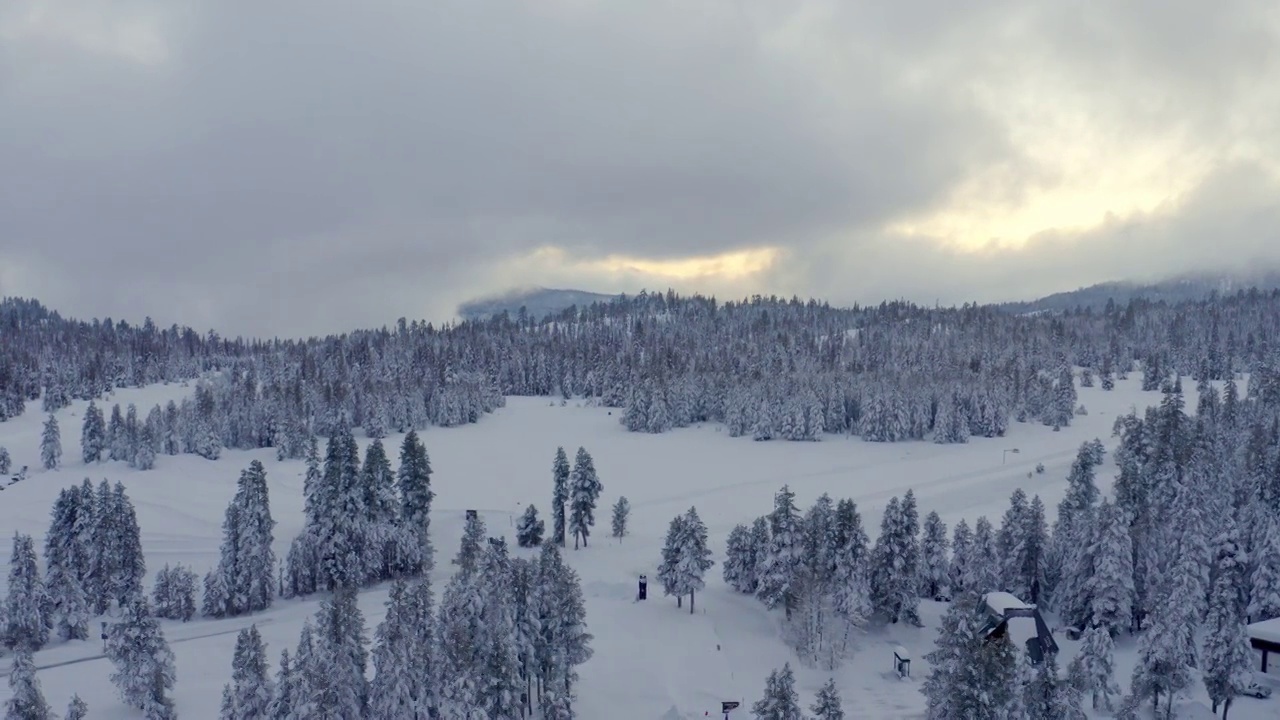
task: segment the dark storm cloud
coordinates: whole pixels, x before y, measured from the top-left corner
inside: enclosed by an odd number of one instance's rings
[[[1274,67],[1274,21],[1253,14],[1265,4],[1107,6],[1084,13],[1070,3],[892,4],[744,2],[368,2],[71,1],[20,2],[0,12],[0,293],[32,295],[76,315],[145,316],[235,332],[298,334],[393,322],[400,315],[445,317],[458,301],[507,285],[539,283],[511,261],[550,244],[582,259],[617,255],[671,259],[763,246],[782,247],[787,258],[769,274],[743,281],[787,292],[847,297],[851,281],[833,273],[880,257],[879,278],[904,261],[901,283],[881,283],[889,296],[927,291],[912,269],[950,260],[926,240],[896,241],[881,232],[889,222],[942,207],[969,174],[991,164],[1005,167],[1008,196],[1055,184],[1054,170],[1034,162],[981,93],[1024,64],[1069,87],[1086,86],[1091,106],[1127,120],[1120,133],[1178,124],[1216,144],[1241,127],[1259,138],[1253,106],[1236,107]],[[1050,245],[995,257],[965,255],[951,281],[961,286],[1055,255]],[[1045,288],[1063,276],[1036,274]]]

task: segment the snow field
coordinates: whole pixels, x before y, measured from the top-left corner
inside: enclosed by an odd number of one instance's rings
[[[732,437],[714,423],[655,435],[627,432],[618,422],[620,412],[542,398],[510,398],[507,406],[475,425],[420,432],[434,466],[432,532],[438,558],[433,580],[437,599],[452,568],[467,508],[479,510],[491,534],[506,536],[515,555],[535,552],[515,547],[515,519],[532,502],[550,526],[551,463],[557,445],[572,456],[580,444],[591,452],[604,487],[589,548],[564,553],[581,577],[595,656],[580,669],[578,716],[585,720],[717,717],[721,699],[743,702],[730,718],[745,720],[770,671],[790,660],[806,708],[821,684],[834,675],[849,718],[921,718],[925,701],[919,691],[944,605],[922,601],[923,627],[873,628],[859,639],[857,653],[833,673],[803,667],[781,639],[781,611],[768,612],[756,599],[734,593],[720,578],[725,539],[732,528],[771,510],[774,491],[789,483],[803,512],[822,492],[855,500],[873,543],[888,499],[914,488],[922,517],[936,509],[950,530],[959,519],[985,515],[997,526],[1015,487],[1041,496],[1052,523],[1078,445],[1097,436],[1111,449],[1115,416],[1159,402],[1159,394],[1139,392],[1140,378],[1133,376],[1111,392],[1080,387],[1080,401],[1090,412],[1059,432],[1038,424],[1012,423],[1006,438],[974,438],[966,445],[867,443],[856,437],[830,436],[818,443],[759,442]],[[277,462],[273,450],[227,451],[215,462],[190,455],[158,457],[155,470],[141,472],[114,461],[87,467],[80,461],[79,436],[85,403],[77,402],[57,413],[62,432],[64,466],[55,471],[38,470],[42,414],[36,403],[21,417],[0,424],[0,444],[9,448],[16,468],[32,466],[28,480],[0,491],[0,535],[7,540],[15,531],[33,534],[43,563],[43,539],[58,490],[84,479],[122,481],[136,507],[150,579],[165,563],[183,563],[202,575],[216,564],[224,510],[235,492],[236,478],[252,459],[262,460],[267,469],[278,559],[302,526],[302,461]],[[230,620],[161,621],[177,660],[176,708],[182,718],[216,718],[222,685],[229,681],[236,632],[256,622],[267,646],[273,674],[282,648],[294,649],[302,623],[318,609],[319,597],[276,602],[269,611]],[[136,714],[119,702],[94,622],[90,642],[53,643],[35,656],[43,692],[59,712],[75,691],[88,701],[92,718],[132,718]],[[694,505],[706,523],[715,561],[693,615],[663,596],[655,574],[669,520]],[[188,395],[192,389],[177,384],[121,391],[98,405],[135,402],[143,415],[152,405]],[[608,537],[610,508],[620,494],[631,500],[630,534],[620,542]],[[369,637],[384,614],[385,585],[360,594]],[[1135,639],[1123,637],[1117,644],[1117,677],[1125,687],[1134,662]],[[1232,709],[1232,718],[1276,717],[1270,702],[1243,698]],[[892,670],[892,647],[897,643],[912,652],[912,679],[900,680]],[[1098,471],[1099,487],[1108,492],[1115,470],[1109,455]],[[649,600],[635,603],[638,574],[649,575]],[[1064,669],[1078,646],[1059,634]],[[0,590],[7,579],[8,548],[0,553]],[[392,458],[402,436],[384,439]],[[1194,408],[1194,390],[1188,385],[1188,408]]]

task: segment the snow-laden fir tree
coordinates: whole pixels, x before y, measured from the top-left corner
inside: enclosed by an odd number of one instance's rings
[[[125,703],[141,710],[146,720],[170,720],[176,716],[169,693],[176,679],[174,657],[145,598],[139,595],[124,604],[120,621],[108,625],[105,654],[116,668],[110,679],[118,688]]]
[[[82,578],[87,579],[91,570],[91,549],[86,538],[81,536],[84,526],[92,523],[92,507],[85,507],[82,503],[83,495],[75,487],[61,490],[52,512],[52,521],[46,537],[45,550],[46,571],[45,584],[49,612],[60,639],[88,639],[89,599]]]
[[[539,683],[539,703],[544,719],[570,720],[573,716],[572,706],[576,696],[574,688],[578,678],[576,668],[589,660],[594,653],[590,645],[593,638],[586,626],[585,601],[576,571],[564,563],[559,547],[553,543],[545,543],[542,548],[538,564],[538,583],[531,602],[539,634],[534,653]]]
[[[785,663],[783,669],[772,671],[767,679],[763,697],[752,706],[752,716],[758,720],[804,720],[804,715],[795,686],[794,674],[789,663]]]
[[[1203,600],[1198,594],[1200,569],[1194,558],[1184,557],[1175,563],[1157,592],[1161,600],[1146,617],[1143,632],[1138,641],[1138,660],[1131,678],[1131,693],[1138,698],[1150,698],[1154,711],[1172,717],[1175,694],[1191,686],[1194,680],[1194,670],[1199,664],[1195,635],[1199,626],[1198,607]]]
[[[545,524],[539,517],[535,506],[530,504],[520,518],[516,527],[517,543],[520,547],[526,548],[539,546],[542,542]]]
[[[1001,563],[997,548],[995,532],[991,522],[984,516],[980,516],[975,522],[972,542],[967,565],[967,573],[962,583],[966,591],[981,595],[992,591],[1001,585],[1000,579]]]
[[[62,451],[59,426],[53,414],[49,414],[43,428],[41,446],[41,452],[42,464],[45,469],[55,469],[59,467],[61,461]]]
[[[223,526],[223,539],[219,564],[205,579],[204,614],[214,617],[234,616],[265,609],[271,605],[275,588],[275,557],[272,548],[275,521],[271,518],[265,469],[260,461],[254,460],[240,475],[236,494],[226,510]]]
[[[1091,515],[1099,498],[1099,491],[1095,482],[1095,468],[1101,461],[1101,442],[1082,443],[1072,464],[1067,480],[1068,487],[1065,496],[1058,506],[1058,513],[1045,562],[1046,589],[1053,596],[1064,573],[1075,564],[1077,555],[1088,542],[1084,534],[1087,530]]]
[[[123,485],[117,482],[113,488],[105,479],[98,487],[93,502],[95,522],[89,534],[93,552],[90,576],[94,584],[87,588],[95,615],[105,612],[113,602],[123,606],[143,596],[144,591],[142,581],[145,574],[145,560],[141,549],[140,534],[134,507]],[[82,497],[82,504],[88,503]]]
[[[157,574],[152,595],[152,601],[155,615],[160,618],[187,621],[194,617],[196,606],[197,574],[180,564],[171,568],[167,563]]]
[[[815,702],[810,708],[812,714],[812,720],[844,720],[845,716],[840,696],[835,686],[834,679],[829,679],[819,690],[815,698]]]
[[[86,702],[80,698],[78,694],[73,694],[65,714],[63,720],[83,720],[87,719],[88,707]]]
[[[42,693],[41,687],[37,677],[31,650],[23,646],[17,650],[14,656],[8,682],[10,693],[10,697],[5,704],[4,720],[53,720],[54,716]]]
[[[274,693],[274,684],[269,680],[265,645],[255,624],[239,632],[234,652],[232,671],[232,713],[229,720],[255,720],[269,717],[270,706]]]
[[[769,543],[760,561],[757,572],[758,580],[757,596],[769,609],[783,607],[789,620],[796,607],[801,573],[804,567],[804,542],[801,520],[795,504],[795,494],[785,484],[775,496],[774,509],[768,518],[769,530]]]
[[[932,669],[922,688],[927,702],[926,717],[930,720],[1002,720],[1006,718],[1023,718],[1024,714],[1010,714],[1016,705],[1021,710],[1022,699],[1019,684],[1020,649],[1014,647],[1007,637],[988,641],[981,636],[982,620],[977,610],[982,596],[966,592],[952,602],[943,616],[935,649],[925,656]]]
[[[621,496],[613,506],[611,523],[612,537],[619,539],[623,538],[627,533],[627,526],[630,510],[630,506],[629,502],[625,496]]]
[[[949,595],[950,565],[948,557],[949,543],[946,527],[936,511],[931,511],[926,517],[923,527],[920,552],[922,560],[921,585],[921,595],[926,598],[935,599]]]
[[[480,514],[468,514],[465,522],[463,535],[460,544],[458,553],[452,562],[459,567],[459,574],[468,575],[474,574],[478,567],[486,536],[486,526]]]
[[[579,447],[569,479],[569,531],[575,536],[575,550],[580,540],[584,548],[595,521],[594,514],[599,497],[603,489],[603,485],[599,479],[591,456],[583,447]]]
[[[962,518],[958,521],[953,530],[951,544],[952,552],[948,575],[948,585],[952,595],[957,595],[969,589],[965,584],[965,579],[968,575],[972,552],[973,538],[973,533],[966,520]]]
[[[847,498],[837,502],[833,521],[834,531],[834,564],[832,578],[832,598],[834,611],[844,624],[839,646],[842,652],[847,650],[853,629],[864,625],[871,612],[869,576],[869,540],[863,526],[861,516],[855,503]],[[762,532],[767,533],[767,527],[760,523]]]
[[[487,544],[476,576],[481,598],[481,623],[482,635],[477,639],[479,646],[479,665],[474,670],[480,675],[477,699],[481,716],[495,720],[516,720],[521,712],[519,693],[523,686],[519,676],[519,659],[518,632],[511,590],[511,569],[506,544],[502,539]]]
[[[571,470],[567,456],[563,447],[558,447],[553,462],[553,491],[552,502],[553,536],[554,541],[561,546],[565,546],[567,538],[566,505],[569,500],[569,482]]]
[[[679,607],[679,598],[686,594],[690,596],[690,613],[694,613],[695,593],[705,587],[705,574],[714,564],[707,543],[707,529],[693,506],[681,518],[672,521],[671,530],[668,536],[668,546],[663,549],[663,560],[658,573],[667,595],[677,595]]]
[[[880,535],[872,551],[870,569],[872,601],[875,610],[886,617],[891,624],[902,621],[915,625],[919,624],[918,608],[919,600],[919,553],[918,542],[911,530],[909,519],[904,509],[905,503],[895,496],[886,507],[882,521]]]
[[[664,595],[677,597],[677,607],[682,607],[683,593],[678,591],[678,570],[682,538],[684,534],[683,525],[685,519],[683,515],[676,515],[670,522],[661,553],[661,559],[658,566],[656,575],[663,588]]]
[[[61,564],[51,567],[45,579],[45,595],[47,602],[48,621],[52,621],[59,638],[63,640],[88,640],[88,626],[91,615],[88,598],[81,583],[75,575],[74,570],[68,571]]]
[[[236,720],[235,700],[233,690],[230,683],[226,683],[223,688],[220,708],[219,713],[219,720]]]
[[[7,587],[7,599],[4,606],[2,633],[4,645],[11,649],[25,649],[36,652],[48,642],[50,620],[47,610],[49,605],[40,576],[36,554],[31,536],[14,532]]]
[[[1113,636],[1128,626],[1135,600],[1132,545],[1125,516],[1119,507],[1104,501],[1097,512],[1091,542],[1079,553],[1073,566],[1067,570],[1062,583],[1065,589],[1063,611],[1072,613],[1070,620],[1082,625],[1106,627]]]
[[[1257,522],[1260,528],[1261,541],[1255,542],[1256,560],[1249,585],[1250,591],[1250,600],[1247,610],[1248,620],[1257,621],[1280,616],[1280,520],[1263,514]],[[1280,462],[1276,466],[1280,472]]]
[[[1045,519],[1044,506],[1038,495],[1032,498],[1025,514],[1021,518],[1022,527],[1016,534],[1017,541],[1011,549],[1008,567],[1011,583],[1007,586],[1014,594],[1034,604],[1039,604],[1042,600],[1042,592],[1045,585],[1046,557],[1050,541]]]
[[[1111,633],[1105,626],[1095,626],[1089,628],[1083,636],[1080,651],[1072,663],[1071,674],[1079,679],[1082,684],[1081,690],[1090,696],[1094,711],[1105,710],[1109,712],[1113,709],[1113,698],[1121,693],[1115,679],[1114,645]]]
[[[106,441],[109,458],[114,461],[128,461],[128,441],[123,414],[119,404],[114,404],[112,409],[106,433]]]
[[[387,604],[387,614],[375,633],[375,645],[372,655],[375,674],[370,686],[370,712],[374,717],[420,719],[429,718],[429,708],[433,707],[435,642],[432,594],[426,578],[408,584],[399,580],[393,582]]]
[[[294,708],[297,691],[297,677],[293,669],[289,652],[287,648],[282,651],[276,676],[272,698],[265,717],[271,720],[289,720]]]
[[[1246,577],[1246,558],[1240,545],[1237,531],[1233,528],[1218,538],[1214,578],[1210,593],[1201,660],[1204,683],[1216,713],[1219,706],[1223,706],[1223,718],[1227,716],[1235,697],[1241,695],[1253,681],[1252,672],[1254,653],[1250,646],[1246,630],[1246,621],[1240,596]]]
[[[316,617],[314,661],[305,668],[298,668],[307,675],[306,683],[311,687],[310,701],[322,711],[315,717],[328,717],[354,720],[365,716],[370,688],[366,677],[368,656],[364,618],[357,604],[358,592],[354,587],[338,586],[330,598],[323,600]]]
[[[482,655],[483,619],[483,599],[474,571],[459,570],[449,580],[442,595],[438,619],[438,695],[441,717],[467,718],[478,705],[480,688],[479,666]],[[546,543],[542,548],[553,547],[553,543]],[[478,556],[474,561],[478,567]]]
[[[1026,713],[1025,717],[1041,720],[1083,720],[1083,710],[1072,705],[1078,703],[1078,699],[1065,683],[1061,682],[1058,677],[1057,653],[1048,653],[1041,662],[1029,670],[1030,678],[1023,687],[1023,703]],[[1018,659],[1026,673],[1029,662],[1025,655]]]
[[[103,454],[106,449],[105,420],[101,410],[92,400],[86,410],[82,427],[81,443],[82,457],[85,464],[97,463],[103,459]]]
[[[756,547],[752,541],[750,530],[746,524],[738,524],[729,534],[726,544],[726,554],[722,569],[722,575],[725,582],[739,593],[754,594],[758,585],[756,570],[759,560]]]
[[[424,572],[433,567],[433,548],[429,538],[431,505],[434,498],[431,482],[432,470],[427,450],[414,431],[410,430],[402,442],[397,473],[397,480],[401,506],[400,515],[407,526],[413,530],[420,543],[420,555]]]
[[[11,456],[7,448],[3,446],[0,446],[0,476],[6,476],[11,472],[12,464]]]

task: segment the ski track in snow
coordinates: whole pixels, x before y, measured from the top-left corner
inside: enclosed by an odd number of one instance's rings
[[[732,527],[771,511],[774,491],[789,483],[804,510],[823,492],[857,501],[865,529],[874,542],[886,501],[912,488],[922,516],[935,509],[949,526],[985,515],[997,526],[1015,487],[1041,496],[1051,520],[1064,493],[1066,473],[1081,443],[1098,437],[1111,449],[1114,417],[1159,402],[1159,394],[1139,392],[1140,378],[1132,377],[1110,392],[1080,387],[1080,400],[1090,412],[1059,432],[1040,425],[1012,423],[1006,437],[947,447],[925,442],[882,444],[834,434],[815,444],[733,438],[714,422],[657,435],[626,432],[606,410],[533,398],[510,398],[507,406],[474,425],[421,432],[434,468],[432,528],[437,560],[432,579],[438,593],[449,576],[467,508],[479,510],[492,534],[508,538],[514,555],[532,557],[537,551],[514,547],[514,520],[532,502],[548,523],[552,457],[559,444],[572,456],[579,444],[591,451],[605,488],[589,548],[564,553],[581,577],[595,656],[580,669],[578,716],[586,720],[674,720],[719,717],[720,700],[741,701],[730,720],[746,720],[769,672],[790,661],[806,708],[823,682],[834,676],[848,718],[922,718],[925,707],[920,690],[943,605],[922,601],[923,627],[872,628],[857,637],[854,655],[832,673],[804,666],[781,640],[781,614],[731,590],[721,579],[725,538]],[[191,456],[160,456],[153,471],[138,472],[114,461],[87,467],[78,459],[83,402],[57,412],[63,435],[63,469],[38,470],[42,413],[34,402],[23,416],[0,424],[0,444],[9,448],[16,468],[31,466],[29,479],[0,493],[0,536],[31,533],[41,553],[51,507],[60,489],[89,479],[124,482],[137,510],[150,579],[163,564],[183,563],[202,576],[216,562],[224,512],[240,472],[255,458],[267,467],[278,560],[302,525],[302,462],[277,462],[273,450],[225,451],[217,462]],[[177,660],[175,699],[183,720],[215,718],[239,629],[258,624],[274,670],[281,648],[294,649],[302,623],[318,609],[319,597],[277,601],[267,612],[226,620],[161,621]],[[94,621],[89,642],[53,642],[35,657],[44,692],[53,708],[63,709],[74,691],[89,703],[91,717],[112,720],[137,717],[118,700]],[[706,524],[715,560],[692,615],[663,594],[655,572],[669,520],[695,503]],[[99,406],[135,402],[143,415],[155,404],[188,396],[192,388],[173,384],[117,391]],[[385,613],[386,585],[362,591],[360,602],[370,638]],[[629,534],[620,541],[609,537],[609,509],[620,494],[632,501]],[[1232,706],[1233,719],[1275,717],[1274,702],[1244,698]],[[1136,658],[1136,642],[1124,637],[1117,644],[1117,679],[1125,685]],[[892,669],[892,647],[898,643],[913,653],[912,678],[900,680]],[[1097,479],[1106,492],[1115,474],[1109,453]],[[649,600],[636,602],[638,574],[649,575]],[[1078,645],[1059,636],[1065,668]],[[0,552],[0,592],[7,581],[8,551]],[[383,440],[395,463],[401,435]],[[0,703],[8,697],[7,685],[0,681]]]

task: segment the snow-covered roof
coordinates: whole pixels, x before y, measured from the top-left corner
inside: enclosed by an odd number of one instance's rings
[[[1250,638],[1280,644],[1280,617],[1254,623],[1247,626],[1247,633]]]
[[[1004,613],[1011,609],[1029,609],[1032,607],[1010,593],[1004,592],[989,592],[984,599],[986,604],[991,608],[1001,613]]]

